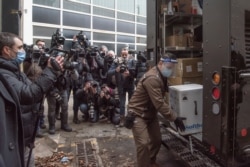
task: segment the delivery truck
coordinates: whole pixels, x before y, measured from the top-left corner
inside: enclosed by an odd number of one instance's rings
[[[190,83],[178,82],[180,83],[173,82],[169,88],[169,101],[171,106],[177,113],[180,116],[186,117],[185,124],[186,128],[186,132],[182,133],[175,130],[173,126],[169,126],[163,120],[162,125],[162,132],[163,144],[172,151],[189,166],[196,167],[216,166],[231,167],[239,167],[250,166],[250,56],[250,4],[249,0],[147,0],[147,48],[149,64],[152,66],[157,63],[161,55],[167,52],[173,53],[180,59],[202,59],[202,65],[192,66],[185,66],[181,69],[180,65],[177,70],[188,70],[192,72],[198,68],[202,68],[202,80],[198,83],[190,79]],[[174,76],[176,77],[191,78],[192,74],[185,76]]]

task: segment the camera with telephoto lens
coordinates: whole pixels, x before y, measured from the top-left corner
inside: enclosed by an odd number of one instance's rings
[[[135,69],[133,68],[128,68],[128,67],[125,63],[121,63],[123,64],[120,64],[120,73],[123,74],[124,72],[128,70],[130,74],[130,75],[134,75],[135,71]]]
[[[41,48],[41,49],[36,45],[30,45],[24,44],[24,46],[23,47],[26,53],[26,60],[28,60],[34,62],[38,62],[41,56],[43,56],[43,54],[47,54],[45,53],[49,51],[49,49],[47,48]]]
[[[65,61],[63,64],[63,68],[67,70],[72,70],[76,69],[78,64],[80,64],[78,62],[74,62],[73,60],[73,62],[69,61]]]
[[[98,85],[97,82],[93,81],[91,83],[91,87],[95,88],[99,86]]]
[[[124,73],[127,69],[128,71],[128,69],[127,65],[123,63],[123,64],[120,65],[120,73]]]
[[[84,58],[85,58],[86,55],[85,50],[84,48],[78,48],[76,49],[70,49],[70,55],[73,55],[73,60],[76,61],[77,61],[79,57]]]
[[[50,54],[51,57],[55,57],[59,55],[60,55],[65,58],[64,59],[63,67],[65,70],[69,70],[71,71],[77,68],[77,67],[79,63],[75,61],[74,60],[74,53],[71,51],[67,51],[59,49],[53,48],[52,47],[51,51],[47,52],[49,53],[53,52],[54,53]],[[50,57],[46,57],[45,60],[46,62],[46,58],[47,59]]]
[[[78,41],[82,48],[88,48],[89,46],[89,41],[86,35],[82,33],[84,32],[82,31],[81,30],[78,34],[77,36],[76,34],[76,37]]]
[[[62,45],[64,45],[65,39],[61,34],[59,31],[59,28],[58,30],[57,28],[56,33],[53,34],[51,40],[51,48],[56,47]]]
[[[98,46],[92,45],[94,46],[88,46],[90,47],[86,48],[86,54],[87,58],[91,57],[95,57],[99,55],[99,51]]]
[[[63,102],[63,100],[60,94],[59,95],[59,90],[58,89],[54,87],[50,92],[49,92],[51,96],[55,97],[56,101],[60,103],[61,105]]]
[[[50,54],[54,49],[51,50],[47,49],[41,50],[43,49],[39,49],[37,45],[24,45],[24,49],[27,55],[25,60],[27,61],[39,63],[38,64],[43,70],[47,65],[48,61],[51,56]],[[55,58],[53,57],[50,62],[53,69],[57,71],[61,70],[61,69],[60,65],[56,62]]]
[[[94,103],[92,102],[90,102],[88,106],[89,106],[88,114],[89,120],[89,121],[93,123],[97,122],[99,118],[98,117],[96,109],[95,111]]]
[[[128,53],[134,55],[136,54],[137,56],[137,60],[141,62],[146,62],[147,60],[147,59],[142,51],[129,50]]]

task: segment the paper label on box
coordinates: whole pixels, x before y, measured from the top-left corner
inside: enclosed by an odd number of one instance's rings
[[[202,66],[202,62],[198,62],[197,64],[197,68],[198,72],[202,72],[203,71],[202,68],[203,70]]]
[[[186,66],[186,72],[192,72],[192,66],[190,65],[191,66]]]

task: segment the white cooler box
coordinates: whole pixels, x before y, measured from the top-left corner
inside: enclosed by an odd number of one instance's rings
[[[198,133],[202,132],[202,112],[203,114],[202,107],[202,98],[203,100],[202,94],[203,90],[203,86],[198,84],[187,84],[183,85],[169,86],[169,103],[172,110],[176,112],[178,117],[184,117],[187,119],[183,121],[186,128],[186,132],[180,132],[179,130],[179,134],[184,135]],[[174,124],[174,123],[171,123],[171,125],[175,130],[176,128]]]

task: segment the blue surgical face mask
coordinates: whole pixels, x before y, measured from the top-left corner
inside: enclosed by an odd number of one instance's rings
[[[24,60],[26,56],[26,52],[24,51],[18,51],[17,54],[17,56],[15,60],[18,64],[21,64]]]
[[[171,76],[173,71],[171,70],[173,69],[170,69],[164,66],[163,70],[161,72],[164,77],[170,77]]]

